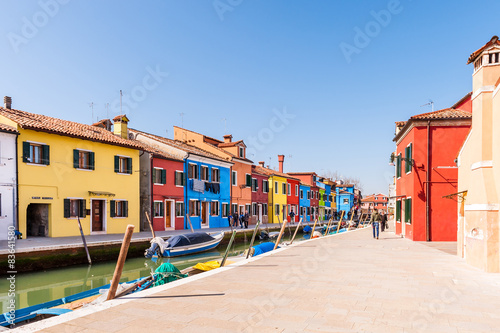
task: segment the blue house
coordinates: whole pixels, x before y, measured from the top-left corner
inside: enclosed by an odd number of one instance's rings
[[[184,161],[183,170],[175,173],[176,177],[175,182],[176,186],[184,187],[184,202],[179,202],[175,212],[175,217],[184,217],[184,229],[190,229],[190,222],[194,229],[228,227],[231,201],[230,172],[233,163],[223,159],[209,152],[181,141],[166,138],[136,130],[130,129],[130,133],[138,140],[161,151],[166,152]]]
[[[337,210],[338,212],[343,211],[347,212],[345,214],[351,210],[354,204],[354,185],[350,185],[340,184],[336,186],[336,198]]]
[[[216,228],[229,226],[228,216],[230,209],[230,168],[232,164],[219,158],[195,155],[190,153],[188,157],[185,161],[185,173],[187,179],[185,191],[186,213],[195,229],[204,228]],[[189,229],[189,222],[185,221],[185,227]]]
[[[310,216],[311,212],[310,203],[310,186],[303,183],[301,183],[300,186],[299,202],[300,208],[300,214],[303,219],[304,222],[310,222]]]

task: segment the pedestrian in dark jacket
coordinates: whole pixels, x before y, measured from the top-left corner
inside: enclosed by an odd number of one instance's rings
[[[387,223],[387,215],[383,212],[382,211],[381,218],[381,224],[380,229],[381,227],[381,232],[382,232],[386,229],[388,228]]]
[[[235,211],[233,214],[233,227],[235,227],[235,229],[238,225],[239,217],[237,212]]]
[[[374,238],[379,239],[379,224],[381,220],[381,216],[378,212],[378,210],[374,210],[371,216],[370,222],[372,223],[373,232],[373,236]]]
[[[245,226],[245,228],[248,228],[249,220],[249,215],[248,211],[245,211],[245,213],[243,217],[243,222]]]

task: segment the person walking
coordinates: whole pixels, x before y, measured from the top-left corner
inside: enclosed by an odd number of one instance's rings
[[[237,211],[234,211],[233,214],[233,227],[237,228],[238,224],[239,218]]]
[[[295,216],[295,214],[293,210],[293,208],[289,214],[290,218],[290,222],[292,225],[295,220],[294,218]]]
[[[245,226],[245,228],[248,228],[249,220],[249,215],[248,211],[245,211],[245,213],[243,217],[243,222]]]
[[[381,220],[381,215],[377,212],[379,211],[375,209],[371,215],[370,222],[372,223],[373,233],[373,238],[379,239],[379,224]]]
[[[384,232],[385,229],[387,229],[387,215],[382,210],[381,219],[381,224],[380,226],[381,232]]]

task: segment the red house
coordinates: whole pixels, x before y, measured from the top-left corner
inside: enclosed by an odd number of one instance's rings
[[[362,203],[361,206],[362,213],[366,213],[371,212],[374,210],[382,211],[387,214],[388,202],[388,198],[385,194],[379,193],[380,194],[375,194],[369,195],[362,199],[361,200]]]
[[[471,105],[471,94],[468,94],[458,102],[450,108],[412,116],[407,122],[396,122],[396,135],[394,140],[397,146],[396,152],[393,156],[396,168],[396,211],[395,218],[397,234],[416,241],[457,241],[457,202],[444,197],[457,192],[457,182],[458,172],[455,160],[460,148],[467,136],[471,125],[472,114]]]
[[[310,187],[310,218],[313,222],[319,214],[319,188],[320,187],[316,186],[317,174],[314,172],[292,172],[287,174],[293,177],[298,179],[302,182]],[[299,187],[300,189],[300,184]]]
[[[299,207],[300,199],[299,195],[300,191],[300,180],[297,180],[289,178],[287,181],[287,197],[288,213],[287,217],[288,221],[297,222],[300,220],[300,212]],[[292,210],[294,213],[294,217],[293,221],[291,220],[290,213]]]
[[[268,218],[269,184],[268,180],[269,176],[262,173],[258,172],[256,166],[252,164],[252,203],[250,215],[250,224],[256,224],[258,220],[262,223],[268,223]],[[264,166],[264,162],[258,162],[263,168]]]

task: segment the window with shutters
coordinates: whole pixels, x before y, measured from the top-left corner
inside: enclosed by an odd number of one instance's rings
[[[232,171],[231,178],[231,182],[232,186],[237,186],[237,171]]]
[[[164,203],[161,201],[154,201],[153,206],[153,216],[156,217],[163,217],[164,215]]]
[[[265,203],[263,204],[262,205],[263,215],[266,216],[268,215],[268,205],[269,204]]]
[[[238,205],[236,204],[232,204],[232,213],[237,213],[238,209]]]
[[[274,193],[277,194],[278,194],[278,183],[276,180],[274,183]]]
[[[177,186],[181,186],[181,187],[185,185],[184,178],[184,172],[180,171],[175,171],[175,185]]]
[[[402,160],[401,153],[397,156],[396,161],[396,178],[400,178],[401,176],[401,164]]]
[[[275,213],[274,215],[278,216],[280,213],[280,206],[279,204],[275,204],[275,210],[274,214]]]
[[[162,185],[166,184],[166,170],[159,168],[154,168],[153,171],[153,183],[156,185]]]
[[[405,223],[407,223],[411,224],[411,216],[412,202],[411,198],[407,198],[406,200],[405,198],[405,205],[404,209],[405,209],[404,213],[405,219]]]
[[[240,157],[244,158],[245,156],[244,152],[244,148],[243,147],[239,147],[239,157]]]
[[[115,159],[114,164],[115,173],[124,174],[132,174],[132,158],[129,157],[116,155],[114,158]]]
[[[198,174],[198,165],[190,163],[189,162],[188,169],[188,178],[191,179],[199,179]]]
[[[258,215],[258,208],[257,203],[252,203],[252,210],[251,215],[256,216]]]
[[[211,215],[214,216],[219,216],[220,204],[218,201],[212,201],[211,204]]]
[[[282,183],[282,194],[286,195],[287,193],[287,185],[286,183]]]
[[[75,149],[73,151],[73,166],[75,169],[88,170],[94,170],[95,168],[95,156],[94,152],[89,151],[85,150]]]
[[[227,203],[222,203],[221,205],[222,217],[228,217],[229,215],[229,204]]]
[[[245,183],[246,187],[251,187],[252,185],[252,178],[250,174],[245,174],[245,178],[246,182]]]
[[[189,215],[192,216],[199,216],[200,212],[200,201],[196,200],[190,200],[189,205]]]
[[[176,212],[176,217],[183,217],[185,213],[185,211],[184,202],[176,202],[175,206]]]
[[[310,195],[310,191],[307,191],[307,199],[309,200],[311,198]]]
[[[220,170],[217,168],[212,168],[211,171],[211,181],[214,182],[219,183],[220,181]]]
[[[256,192],[258,189],[258,179],[252,178],[252,192]]]
[[[122,200],[115,200],[115,216],[113,217],[128,217],[128,201]]]
[[[299,189],[298,185],[295,185],[295,196],[298,196],[299,191],[298,187]]]
[[[206,166],[201,166],[201,177],[200,179],[205,181],[209,181],[209,168]]]
[[[263,193],[268,193],[269,191],[269,184],[268,180],[262,180],[262,189]]]
[[[86,200],[84,199],[64,199],[64,217],[67,218],[78,218],[76,217],[85,218],[86,216]]]
[[[412,164],[411,166],[412,160],[412,144],[410,143],[405,149],[405,171],[406,173],[410,173],[412,170]]]
[[[43,144],[39,143],[28,142],[24,141],[23,144],[23,162],[26,163],[44,165],[50,165],[50,150],[48,145]]]
[[[291,185],[289,182],[287,185],[287,195],[289,195],[290,197],[291,193]]]
[[[303,190],[300,190],[300,199],[303,199]]]

